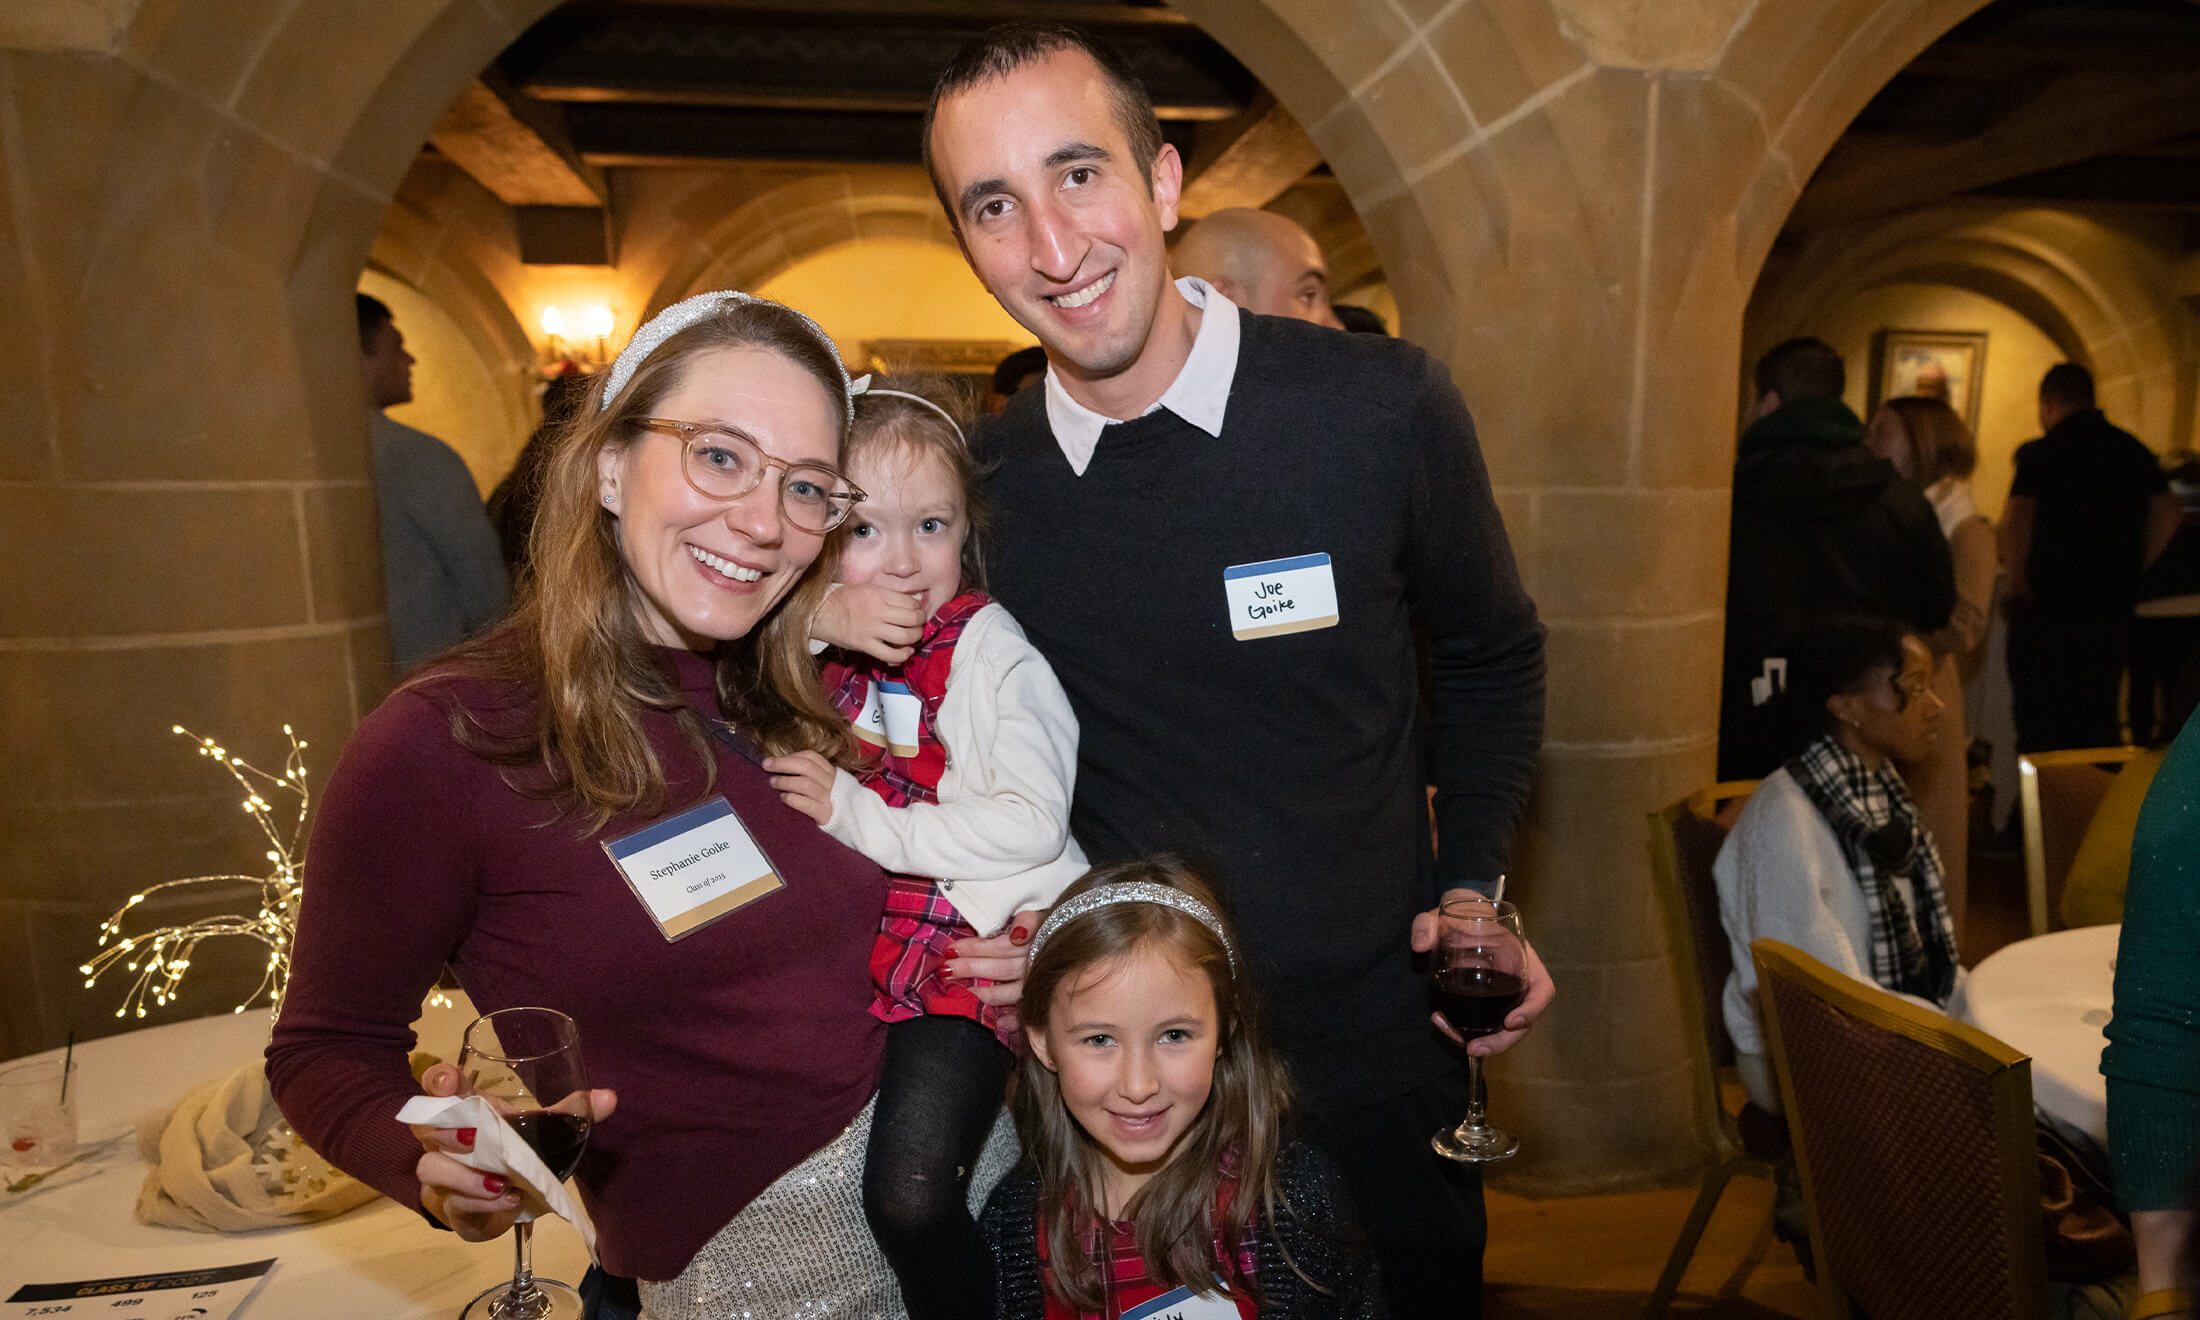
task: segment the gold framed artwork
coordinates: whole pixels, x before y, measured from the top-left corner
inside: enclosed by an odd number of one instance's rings
[[[866,370],[879,374],[897,374],[990,375],[1001,360],[1025,346],[1014,341],[926,339],[889,339],[863,340],[860,347]]]
[[[1873,350],[1874,364],[1866,417],[1888,399],[1917,396],[1939,398],[1949,403],[1975,433],[1979,419],[1987,336],[1986,332],[1886,329],[1875,335]]]

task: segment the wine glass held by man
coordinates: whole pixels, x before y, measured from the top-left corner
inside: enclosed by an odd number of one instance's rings
[[[1522,935],[1518,910],[1511,904],[1479,896],[1450,898],[1439,908],[1435,947],[1431,956],[1431,996],[1438,1025],[1455,1040],[1471,1040],[1498,1033],[1526,998],[1529,948]],[[1438,1154],[1460,1163],[1484,1163],[1507,1159],[1518,1151],[1518,1140],[1486,1123],[1480,1056],[1469,1052],[1468,1112],[1456,1127],[1433,1135],[1432,1145]]]
[[[875,1254],[829,1269],[786,1249],[771,1224],[794,1212],[848,1225],[868,1246],[854,1180],[821,1177],[824,1167],[859,1166],[883,1044],[867,967],[886,890],[882,873],[781,802],[758,760],[806,750],[848,756],[847,725],[822,694],[806,640],[814,567],[830,531],[862,496],[837,467],[851,411],[847,377],[829,337],[799,312],[746,295],[719,292],[676,303],[643,326],[551,448],[531,544],[537,573],[509,620],[425,667],[362,722],[322,796],[289,995],[268,1052],[271,1086],[299,1134],[343,1169],[473,1239],[501,1235],[519,1209],[511,1189],[463,1166],[464,1131],[409,1132],[389,1118],[418,1089],[455,1094],[456,1070],[432,1068],[416,1087],[405,1058],[420,1001],[447,963],[480,1011],[539,1004],[570,1014],[588,1043],[593,1132],[572,1180],[596,1227],[605,1285],[622,1298],[662,1288],[665,1308],[709,1307],[716,1261],[739,1256],[758,1308],[793,1310],[806,1298],[861,1312],[888,1305],[893,1278]],[[999,994],[1012,1001],[1020,973],[988,968]]]

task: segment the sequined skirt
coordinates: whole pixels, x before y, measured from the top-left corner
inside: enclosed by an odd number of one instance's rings
[[[894,1275],[867,1226],[862,1203],[862,1176],[874,1108],[870,1102],[839,1136],[771,1184],[699,1250],[682,1274],[667,1282],[640,1282],[643,1320],[810,1320],[816,1316],[854,1320],[905,1320],[906,1313]],[[991,1133],[971,1178],[969,1201],[973,1214],[1018,1156],[1013,1126],[1004,1112]]]

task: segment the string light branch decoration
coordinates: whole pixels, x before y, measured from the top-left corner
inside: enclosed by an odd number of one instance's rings
[[[219,763],[244,792],[242,807],[262,831],[268,843],[266,876],[208,875],[163,881],[135,894],[100,925],[99,952],[79,968],[89,989],[118,966],[135,975],[114,1015],[146,1017],[149,1005],[163,1008],[172,1002],[203,941],[238,936],[264,945],[268,955],[260,985],[231,1011],[241,1013],[264,996],[277,1011],[287,988],[302,882],[307,820],[311,799],[303,742],[287,724],[282,727],[290,746],[280,775],[256,767],[209,738],[200,737],[177,724],[172,732],[196,740],[198,753]],[[258,895],[257,912],[217,915],[135,934],[124,933],[130,913],[157,894],[214,886],[234,886]]]

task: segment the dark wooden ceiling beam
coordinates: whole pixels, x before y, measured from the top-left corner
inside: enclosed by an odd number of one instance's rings
[[[1979,192],[2002,199],[2068,204],[2075,203],[2156,209],[2200,210],[2200,160],[2173,164],[2141,155],[2113,155],[2099,157],[1997,183]]]
[[[1227,124],[1216,124],[1202,133],[1186,166],[1187,181],[1178,207],[1183,214],[1194,219],[1231,207],[1259,208],[1266,206],[1322,163],[1322,154],[1293,116],[1264,91],[1245,112]]]
[[[601,207],[607,195],[600,170],[584,161],[572,147],[557,109],[513,95],[492,72],[463,91],[430,132],[428,143],[509,206]]]
[[[1999,117],[1983,134],[1961,140],[1924,142],[1897,136],[1850,135],[1837,144],[1803,192],[1789,220],[1790,228],[1810,229],[1913,209],[1945,198],[2085,160],[2200,131],[2200,74],[2189,70],[2178,76],[2135,79],[2120,70],[2082,69],[2044,82],[2028,100]]]
[[[914,114],[868,113],[823,114],[740,107],[707,107],[580,103],[567,108],[575,145],[587,161],[599,167],[678,166],[728,166],[757,162],[919,163],[921,116]],[[1181,122],[1164,122],[1164,137],[1183,152],[1191,146],[1192,125]]]
[[[962,12],[959,25],[907,22],[900,11],[876,12],[863,24],[807,16],[766,23],[730,7],[715,19],[692,10],[559,11],[531,30],[500,59],[500,66],[529,98],[565,102],[674,103],[755,108],[882,112],[921,112],[938,71],[986,25]],[[1120,34],[1118,44],[1165,118],[1208,121],[1236,116],[1249,102],[1258,83],[1235,60],[1196,28],[1171,23]]]
[[[1079,3],[1074,0],[895,0],[890,5],[874,0],[690,0],[680,4],[622,5],[625,12],[696,17],[735,16],[745,20],[780,18],[813,21],[822,17],[840,17],[868,24],[887,19],[896,23],[927,22],[967,29],[1016,20],[1046,20],[1103,30],[1190,28],[1193,20],[1162,4]]]

